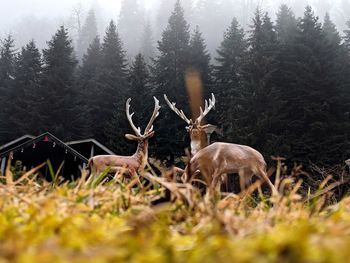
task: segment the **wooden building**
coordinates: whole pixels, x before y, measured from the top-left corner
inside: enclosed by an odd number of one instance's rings
[[[35,137],[31,135],[25,135],[8,143],[0,147],[0,170],[3,175],[4,173],[8,159],[11,158],[11,164],[14,165],[17,161],[21,161],[22,165],[28,170],[41,164],[49,159],[52,164],[54,171],[58,171],[57,170],[63,162],[63,166],[62,173],[66,179],[75,178],[80,176],[80,169],[86,167],[89,158],[96,155],[114,155],[114,153],[105,146],[93,139],[80,140],[67,142],[64,142],[47,132],[39,136]],[[47,178],[50,178],[48,167],[46,166],[39,171]]]

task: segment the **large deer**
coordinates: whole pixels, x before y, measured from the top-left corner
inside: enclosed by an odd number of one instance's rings
[[[148,141],[154,134],[153,127],[153,123],[158,116],[160,108],[158,100],[154,97],[155,104],[153,113],[142,135],[140,127],[136,128],[132,120],[133,113],[130,114],[130,103],[131,99],[129,98],[126,103],[126,115],[129,122],[135,134],[135,135],[130,134],[126,134],[125,137],[130,140],[138,141],[137,151],[131,156],[107,155],[103,155],[95,156],[89,159],[88,166],[91,172],[97,173],[97,174],[102,172],[109,168],[111,173],[116,173],[122,169],[126,169],[129,174],[133,176],[137,174],[137,172],[143,170],[147,164],[148,158]]]
[[[176,108],[176,103],[170,102],[164,93],[164,98],[169,107],[173,111],[183,120],[187,123],[186,129],[190,136],[191,154],[193,156],[200,150],[207,146],[210,142],[209,141],[209,137],[212,132],[218,127],[210,124],[202,125],[203,118],[215,107],[215,97],[213,93],[211,99],[205,101],[205,109],[200,108],[200,114],[198,118],[194,120],[187,118],[183,111]]]
[[[211,189],[215,189],[221,179],[222,175],[237,173],[239,174],[241,190],[243,191],[247,183],[253,175],[257,175],[261,179],[267,182],[274,194],[278,193],[276,189],[269,179],[266,173],[266,164],[262,155],[256,150],[248,146],[229,143],[222,143],[218,142],[210,145],[197,152],[191,159],[185,170],[185,176],[189,181],[196,176],[200,175]]]

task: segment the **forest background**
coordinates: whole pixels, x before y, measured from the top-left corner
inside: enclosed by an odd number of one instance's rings
[[[161,115],[155,124],[156,135],[150,144],[150,154],[171,163],[178,157],[184,154],[184,150],[189,144],[189,138],[185,131],[185,123],[178,118],[166,106],[163,99],[164,93],[186,112],[190,114],[184,76],[188,70],[195,70],[200,73],[203,84],[205,99],[213,92],[217,99],[216,110],[209,114],[207,121],[220,127],[224,133],[214,135],[213,140],[224,141],[249,145],[261,151],[269,163],[272,155],[286,157],[288,161],[307,164],[311,162],[323,166],[342,164],[350,155],[350,24],[349,5],[344,1],[339,2],[339,12],[329,13],[324,0],[322,5],[306,6],[281,4],[276,13],[269,13],[261,7],[240,5],[248,1],[160,1],[156,14],[149,13],[143,1],[129,0],[122,2],[120,13],[116,21],[111,20],[105,29],[96,5],[86,12],[76,6],[70,21],[62,24],[43,47],[42,39],[33,39],[22,46],[21,41],[16,41],[16,34],[11,33],[1,37],[0,52],[0,144],[26,134],[36,135],[48,131],[63,140],[94,137],[117,153],[126,154],[134,152],[134,146],[124,138],[124,134],[131,131],[125,115],[125,100],[131,96],[136,123],[142,127],[153,106],[152,95],[160,99],[162,106]]]

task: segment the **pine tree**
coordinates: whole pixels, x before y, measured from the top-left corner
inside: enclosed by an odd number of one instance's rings
[[[344,79],[343,90],[344,90],[343,95],[344,93],[344,101],[347,101],[344,104],[345,109],[344,114],[346,120],[349,125],[350,123],[350,21],[348,21],[347,24],[348,29],[344,32],[345,37],[344,38],[343,48],[345,52],[344,59],[345,60],[344,67],[343,71],[342,71]],[[350,140],[348,135],[347,139]],[[348,151],[346,154],[350,155],[349,154]],[[349,149],[350,147],[346,147]]]
[[[344,31],[344,44],[349,54],[350,54],[350,19],[347,23],[347,27],[349,27],[345,30]]]
[[[171,16],[173,9],[174,5],[175,5],[177,0],[159,0],[159,7],[157,12],[156,23],[157,27],[156,28],[156,39],[157,39],[161,38],[162,34],[162,33],[166,28],[168,21],[169,16]],[[193,4],[192,0],[181,0],[183,1],[179,1],[179,3],[182,7],[183,9],[184,17],[187,21],[192,16]]]
[[[317,14],[322,17],[328,15],[329,17],[329,12],[331,12],[332,8],[333,7],[335,6],[333,1],[332,0],[315,0],[313,4],[315,7]],[[332,3],[333,2],[333,5]]]
[[[94,10],[92,9],[91,9],[88,14],[80,32],[77,45],[77,56],[79,60],[81,60],[92,42],[97,36],[98,34],[97,23]]]
[[[273,126],[274,133],[273,140],[273,154],[289,158],[292,154],[292,139],[294,131],[290,126],[294,110],[292,104],[293,98],[295,95],[295,91],[298,87],[296,79],[296,72],[297,70],[295,48],[297,44],[297,39],[299,32],[297,21],[293,12],[287,5],[281,5],[277,17],[276,26],[275,26],[277,38],[276,59],[277,64],[274,72],[272,76],[274,87],[277,90],[278,96],[273,106],[279,114],[278,124],[275,122]]]
[[[142,36],[143,29],[145,22],[145,15],[142,8],[140,5],[138,0],[123,0],[122,5],[119,17],[118,25],[120,36],[127,49],[128,54],[132,57],[139,52],[141,48],[140,43]]]
[[[105,143],[109,146],[113,146],[113,150],[121,152],[123,149],[128,147],[124,138],[124,135],[128,129],[127,121],[125,115],[125,103],[128,91],[127,84],[127,65],[122,42],[117,32],[115,23],[112,20],[107,28],[103,43],[102,42],[101,70],[98,81],[98,92],[96,95],[96,106],[99,106],[95,113],[93,132],[94,136],[103,143]],[[115,122],[111,123],[112,119]]]
[[[195,24],[200,26],[206,39],[208,50],[210,54],[215,54],[215,51],[219,44],[219,40],[225,28],[230,24],[232,16],[232,12],[234,9],[233,1],[229,0],[216,1],[210,0],[200,0],[196,2],[196,12],[194,18]]]
[[[346,50],[342,44],[342,39],[335,25],[331,19],[328,13],[326,13],[322,28],[322,32],[325,38],[325,54],[321,58],[322,62],[326,67],[325,71],[328,73],[327,80],[323,81],[327,86],[325,90],[334,90],[334,97],[330,99],[329,119],[332,121],[331,128],[334,132],[334,136],[330,136],[325,143],[329,145],[333,151],[338,153],[339,149],[343,149],[344,152],[334,158],[348,158],[346,157],[350,152],[349,147],[350,141],[346,142],[348,135],[348,133],[344,131],[350,130],[349,114],[350,110],[350,80],[349,75],[350,71],[348,67],[347,68]],[[333,163],[338,159],[328,158],[327,158],[326,162]],[[341,137],[344,140],[340,140]]]
[[[1,41],[0,52],[0,104],[2,109],[0,112],[0,142],[5,142],[15,137],[12,133],[15,125],[11,122],[11,116],[13,112],[14,108],[13,101],[16,95],[15,91],[14,82],[14,72],[16,51],[14,47],[14,40],[10,34],[5,39]]]
[[[218,102],[217,109],[217,120],[220,124],[225,132],[225,138],[229,141],[233,141],[238,142],[237,133],[239,126],[238,117],[241,116],[241,110],[245,97],[243,87],[243,81],[242,77],[247,53],[247,48],[248,46],[245,37],[244,30],[239,25],[238,21],[234,18],[232,21],[230,26],[224,34],[224,38],[217,50],[216,65],[214,68],[214,72],[216,83],[216,94]]]
[[[169,16],[171,15],[173,6],[175,5],[176,1],[177,0],[158,0],[159,4],[156,19],[156,39],[157,39],[161,38],[162,34],[162,33],[166,28]]]
[[[337,70],[339,61],[336,55],[340,47],[339,43],[335,45],[334,38],[337,34],[328,19],[325,24],[323,30],[318,19],[314,14],[312,9],[309,5],[305,11],[304,16],[298,24],[299,32],[293,52],[295,59],[294,64],[290,66],[290,73],[294,78],[294,86],[289,91],[290,98],[286,108],[287,116],[289,120],[287,128],[291,131],[287,137],[291,148],[291,159],[306,162],[310,160],[319,164],[329,164],[338,162],[344,155],[347,151],[346,146],[347,136],[344,127],[344,114],[340,96]]]
[[[129,70],[128,75],[128,81],[130,88],[129,97],[133,98],[133,103],[135,106],[137,112],[140,112],[139,117],[140,122],[148,114],[148,110],[153,110],[153,102],[151,94],[152,94],[150,83],[150,74],[146,63],[143,55],[140,52],[135,58]],[[151,107],[146,107],[144,106],[149,100]],[[135,116],[135,120],[137,120],[139,116]]]
[[[154,61],[153,75],[155,79],[156,89],[156,95],[159,99],[163,94],[167,94],[169,98],[175,100],[188,112],[185,84],[184,82],[186,71],[189,66],[189,42],[190,38],[189,27],[184,17],[184,11],[180,4],[180,1],[177,1],[174,10],[170,16],[166,30],[163,32],[161,41],[158,42],[158,50],[160,54]],[[156,140],[159,157],[164,158],[170,156],[171,160],[176,155],[182,154],[183,150],[186,146],[184,139],[186,135],[183,131],[184,127],[183,122],[177,118],[174,120],[173,113],[166,107],[163,111],[163,118],[159,120],[159,132],[157,132]],[[171,145],[172,152],[169,152],[169,142]]]
[[[41,132],[49,131],[58,137],[64,140],[70,139],[79,134],[79,126],[76,118],[78,109],[76,107],[77,92],[74,85],[75,81],[75,70],[77,62],[73,51],[72,41],[68,36],[68,32],[62,25],[53,37],[48,43],[48,48],[43,50],[43,59],[44,63],[43,80],[40,91],[40,97],[38,101],[38,113],[40,117],[40,123],[38,123]]]
[[[192,68],[200,73],[201,79],[205,88],[212,84],[212,70],[210,64],[211,57],[210,56],[209,52],[207,51],[205,42],[204,38],[203,38],[198,26],[197,26],[192,35],[190,42],[190,65]],[[210,92],[205,92],[203,93],[207,94]]]
[[[155,50],[153,36],[152,28],[150,20],[148,20],[145,25],[144,28],[141,41],[141,52],[144,57],[144,58],[147,63],[147,64],[151,64],[152,58],[153,58],[155,54]]]
[[[277,36],[277,39],[280,45],[284,45],[289,43],[294,40],[297,33],[297,20],[291,8],[284,4],[282,4],[279,9],[277,16],[276,24],[275,28]]]
[[[15,88],[17,96],[14,100],[14,110],[12,116],[12,120],[16,128],[14,135],[19,136],[26,134],[38,135],[41,128],[37,126],[40,122],[39,115],[37,111],[37,102],[40,97],[40,93],[39,92],[41,88],[42,78],[42,60],[41,55],[33,39],[23,48],[18,56],[15,71]]]
[[[99,80],[101,71],[100,69],[102,61],[101,46],[99,37],[96,37],[90,45],[83,57],[81,66],[79,69],[79,74],[77,85],[79,88],[79,103],[81,110],[80,118],[82,123],[84,124],[84,132],[82,135],[85,137],[94,137],[94,126],[97,119],[98,121],[98,112],[101,106],[97,103],[99,103],[97,94],[99,94]]]
[[[99,37],[95,37],[93,41],[90,44],[87,50],[86,54],[84,54],[82,62],[82,66],[80,67],[79,74],[83,81],[87,81],[95,77],[101,65],[101,45]]]
[[[248,62],[245,71],[245,82],[246,100],[247,104],[242,106],[247,110],[245,116],[249,117],[244,124],[247,128],[245,134],[250,134],[245,139],[247,144],[252,145],[258,148],[265,148],[266,152],[270,153],[274,151],[275,146],[269,143],[274,140],[274,135],[267,133],[272,130],[273,125],[279,121],[276,115],[276,106],[278,95],[273,84],[273,73],[276,67],[276,56],[277,38],[272,23],[268,14],[262,15],[258,8],[253,19],[253,24],[249,39],[249,43],[250,47],[248,55]]]

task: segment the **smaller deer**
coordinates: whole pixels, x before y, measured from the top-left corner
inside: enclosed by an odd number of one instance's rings
[[[210,141],[209,140],[210,134],[218,128],[213,125],[209,124],[203,125],[201,124],[204,118],[215,106],[215,97],[213,93],[211,99],[209,99],[209,103],[206,99],[205,101],[205,109],[200,108],[200,115],[195,121],[187,118],[183,111],[176,108],[176,103],[170,102],[164,93],[164,98],[170,109],[176,113],[180,118],[186,122],[188,126],[185,128],[190,135],[191,145],[191,155],[193,156],[200,150],[209,145]]]
[[[98,174],[109,168],[111,173],[115,173],[121,170],[121,169],[125,169],[130,175],[135,176],[137,172],[144,169],[148,161],[148,142],[149,138],[153,137],[155,132],[153,130],[153,123],[158,116],[160,108],[158,100],[154,97],[155,104],[153,113],[147,125],[143,134],[141,134],[141,130],[139,126],[137,129],[132,120],[133,113],[130,114],[130,104],[131,98],[128,99],[126,103],[126,115],[130,125],[134,131],[135,135],[130,134],[126,134],[125,137],[130,140],[138,141],[137,151],[131,156],[107,155],[101,155],[95,156],[89,159],[88,164],[90,171]]]
[[[273,193],[277,193],[276,189],[269,179],[266,173],[266,164],[262,155],[256,150],[248,146],[228,143],[221,143],[217,142],[210,145],[197,152],[191,159],[185,170],[185,176],[190,182],[196,175],[201,175],[202,177],[210,188],[208,189],[215,189],[223,174],[228,174],[237,173],[239,174],[241,190],[244,190],[248,181],[253,175],[257,175],[261,179],[268,183]]]

